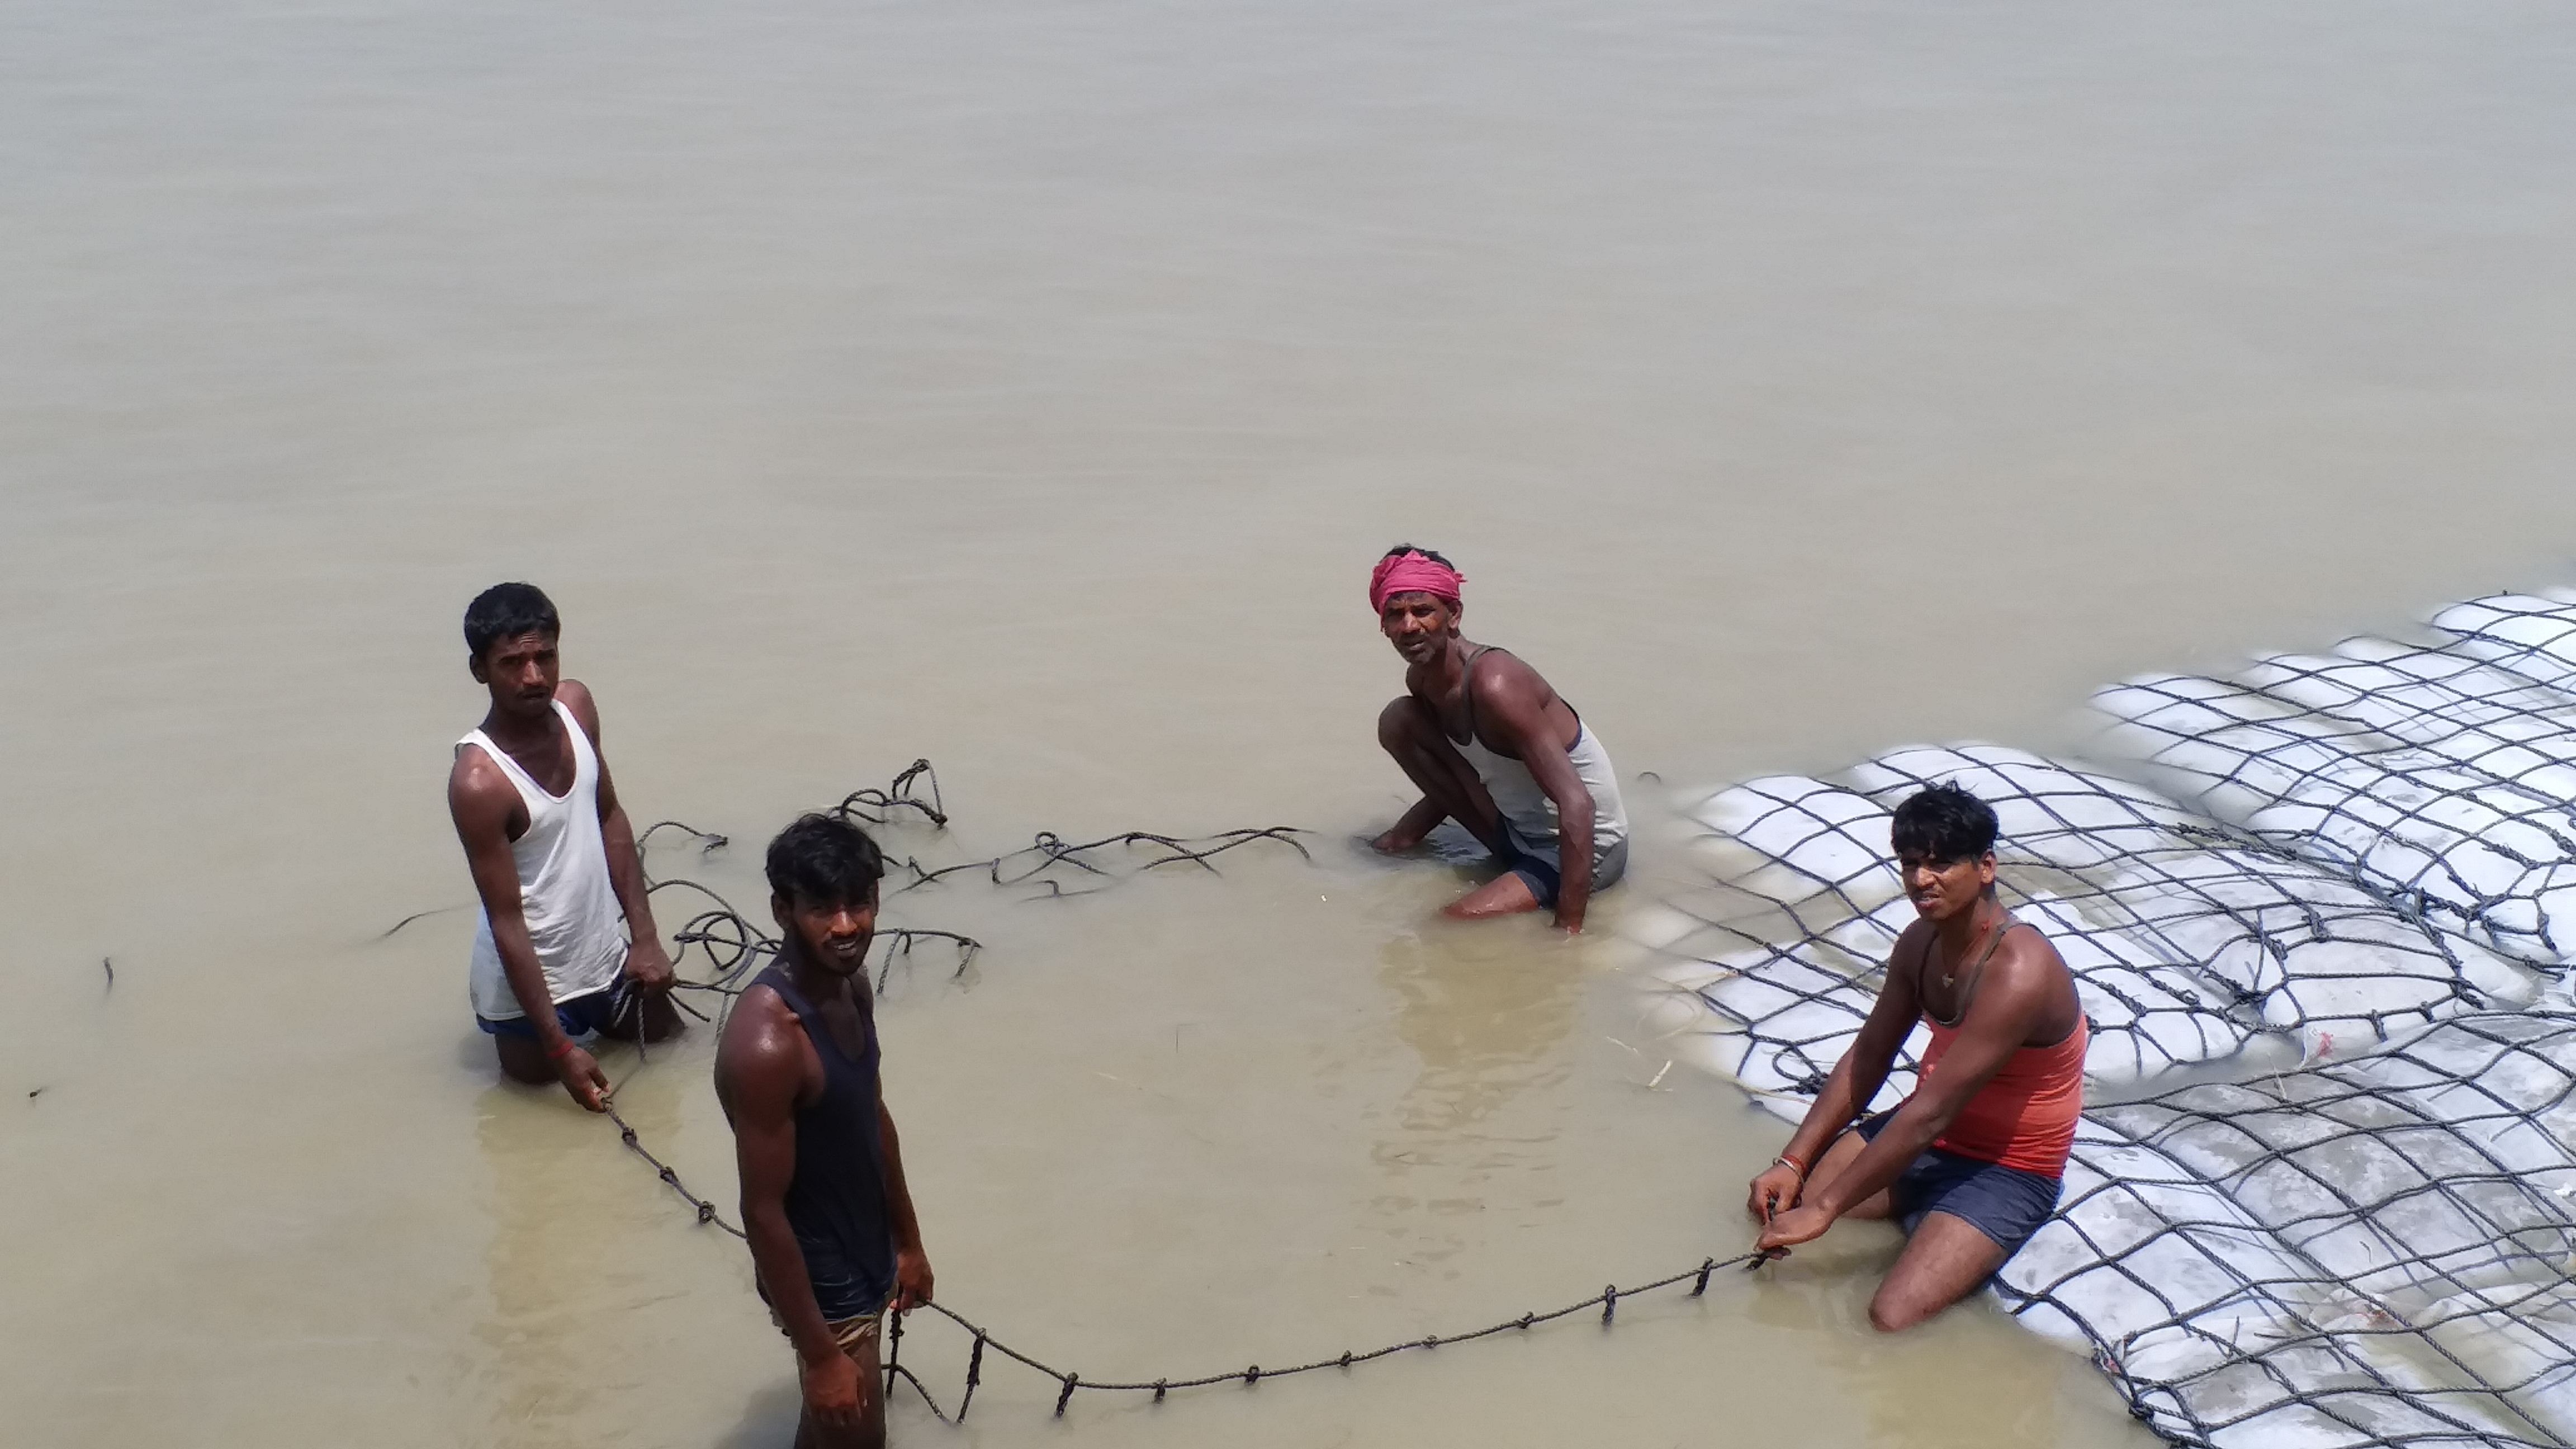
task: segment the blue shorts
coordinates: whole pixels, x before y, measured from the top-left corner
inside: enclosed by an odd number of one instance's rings
[[[1507,850],[1496,857],[1507,873],[1520,876],[1541,908],[1552,910],[1556,906],[1561,882],[1561,874],[1554,852],[1544,856],[1523,849],[1517,838],[1507,834]],[[1623,876],[1627,858],[1627,842],[1621,839],[1595,864],[1593,886],[1596,891],[1608,888]]]
[[[622,976],[608,988],[555,1003],[554,1009],[560,1026],[568,1037],[579,1039],[603,1032],[616,1021],[624,1009],[628,995],[626,978]],[[495,1020],[477,1015],[476,1020],[486,1034],[538,1040],[539,1035],[527,1016],[521,1016]]]
[[[2061,1179],[1960,1155],[1937,1147],[1928,1149],[1890,1186],[1891,1201],[1903,1231],[1912,1236],[1927,1213],[1942,1212],[1968,1222],[2004,1250],[2007,1259],[2053,1215],[2063,1187]],[[1857,1129],[1865,1141],[1872,1140],[1896,1114],[1892,1108],[1863,1120]]]

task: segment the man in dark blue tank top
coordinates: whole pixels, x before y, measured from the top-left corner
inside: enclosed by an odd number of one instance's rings
[[[874,927],[883,858],[867,834],[845,820],[807,814],[770,843],[766,865],[783,952],[740,997],[722,1034],[715,1067],[716,1088],[737,1140],[742,1215],[761,1291],[799,1357],[803,1402],[797,1449],[883,1445],[885,1409],[878,1337],[882,1314],[930,1300],[934,1284],[903,1175],[896,1128],[880,1097],[878,1041],[865,962]]]

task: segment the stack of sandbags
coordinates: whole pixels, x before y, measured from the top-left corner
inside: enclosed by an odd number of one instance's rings
[[[2002,1271],[2001,1296],[2032,1328],[2095,1352],[2160,1433],[2182,1442],[2265,1449],[2387,1444],[2564,1445],[2576,1434],[2576,1096],[2576,1016],[2514,1013],[2458,1016],[2386,1051],[2230,1084],[2205,1083],[2085,1114],[2060,1211]]]
[[[1657,976],[1676,989],[1659,1022],[1686,1058],[1736,1080],[1794,1118],[1869,1014],[1897,935],[1916,918],[1888,858],[1889,810],[1928,782],[1963,783],[1998,810],[1999,891],[2004,902],[2047,934],[2068,963],[2094,1030],[2087,1074],[2100,1083],[2136,1083],[2174,1068],[2236,1057],[2266,1040],[2274,1062],[2357,1048],[2450,1014],[2532,997],[2532,977],[2477,945],[2429,929],[2335,872],[2252,842],[2143,788],[1998,746],[1901,750],[1858,767],[1838,782],[1788,776],[1761,779],[1708,796],[1692,813],[1710,833],[1711,888],[1632,916],[1627,933],[1658,956]],[[1882,1102],[1902,1096],[1925,1036],[1917,1027]]]

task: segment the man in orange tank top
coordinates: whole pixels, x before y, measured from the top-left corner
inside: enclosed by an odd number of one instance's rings
[[[1871,1302],[1871,1322],[1885,1332],[1911,1327],[1978,1289],[2053,1212],[2081,1101],[2087,1027],[2070,972],[2040,931],[2014,919],[1994,896],[1996,817],[1989,807],[1955,784],[1920,791],[1895,811],[1891,839],[1904,886],[1919,914],[1893,948],[1879,1000],[1786,1148],[1751,1184],[1748,1210],[1765,1224],[1756,1247],[1777,1256],[1824,1233],[1840,1217],[1899,1220],[1908,1244]],[[1861,1120],[1919,1018],[1933,1034],[1916,1091],[1892,1110]]]

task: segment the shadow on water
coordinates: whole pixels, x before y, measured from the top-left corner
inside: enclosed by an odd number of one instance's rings
[[[783,1373],[778,1379],[752,1394],[746,1403],[741,1424],[714,1442],[714,1449],[787,1449],[794,1439],[802,1397],[795,1377]]]

